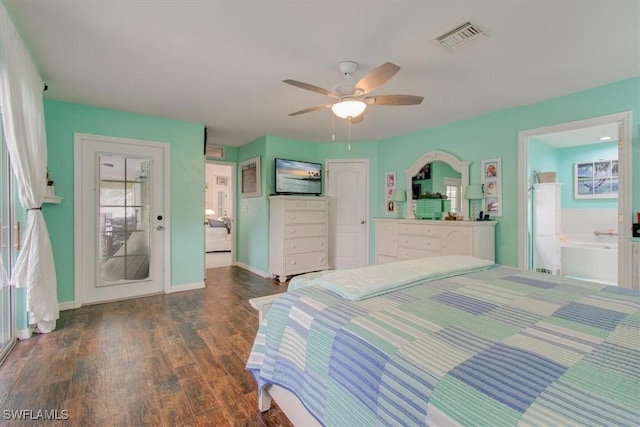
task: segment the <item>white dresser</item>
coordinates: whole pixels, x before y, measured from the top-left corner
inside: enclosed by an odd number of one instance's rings
[[[426,220],[387,219],[377,218],[375,222],[375,260],[376,264],[402,260],[445,255],[471,255],[482,259],[495,260],[495,221],[460,221]]]
[[[286,282],[287,276],[328,269],[328,208],[329,198],[323,197],[270,196],[270,236],[269,273],[279,277],[280,282]]]

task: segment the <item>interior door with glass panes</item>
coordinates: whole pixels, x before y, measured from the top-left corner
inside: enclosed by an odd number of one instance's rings
[[[16,341],[14,323],[14,296],[13,289],[9,284],[9,277],[15,256],[12,234],[14,229],[13,224],[13,204],[12,177],[7,148],[3,136],[2,121],[0,115],[0,252],[2,265],[0,267],[0,360],[4,359]]]
[[[126,298],[161,292],[164,288],[163,262],[165,242],[164,196],[163,192],[164,170],[164,148],[149,143],[139,144],[128,144],[90,139],[82,142],[82,191],[83,255],[83,302],[87,303]]]

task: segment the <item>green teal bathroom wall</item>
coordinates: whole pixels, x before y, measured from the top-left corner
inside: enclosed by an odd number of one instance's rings
[[[609,142],[570,147],[558,149],[558,182],[562,183],[561,203],[562,209],[617,209],[618,205],[618,198],[600,199],[574,199],[574,163],[590,162],[600,160],[613,160],[618,159],[618,141]],[[635,172],[640,173],[640,170]]]
[[[633,165],[640,165],[640,150],[638,138],[638,128],[640,109],[640,76],[607,85],[529,105],[509,109],[379,141],[379,170],[406,170],[416,158],[433,149],[443,150],[455,155],[462,160],[470,160],[470,183],[480,183],[480,163],[481,159],[502,158],[503,216],[497,219],[496,236],[496,262],[517,267],[518,261],[518,195],[517,191],[518,171],[518,132],[625,111],[633,111]],[[381,192],[375,191],[371,198],[378,198],[377,209],[372,216],[384,216]],[[636,167],[633,176],[635,188],[640,188],[640,168]],[[398,174],[397,188],[407,188],[404,174]],[[640,207],[640,192],[636,191],[634,195],[634,211]],[[384,177],[379,177],[376,181],[379,186]]]
[[[527,156],[529,164],[529,171],[528,175],[533,183],[537,182],[536,178],[533,176],[534,172],[559,172],[558,157],[559,149],[535,138],[529,138],[528,151]]]
[[[203,125],[159,118],[45,99],[45,115],[48,150],[48,167],[55,182],[56,194],[64,198],[60,205],[47,206],[42,210],[49,229],[54,255],[58,287],[58,300],[63,303],[74,301],[74,132],[168,143],[170,147],[171,205],[171,286],[202,283],[204,270],[202,214],[204,196]]]

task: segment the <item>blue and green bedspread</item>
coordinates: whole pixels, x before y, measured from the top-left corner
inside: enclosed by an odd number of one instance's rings
[[[274,302],[258,332],[247,366],[261,387],[270,383],[277,384],[295,393],[314,417],[327,426],[402,425],[553,425],[640,426],[640,292],[496,266],[483,270],[425,282],[362,300],[347,301],[332,291],[315,286],[304,287],[283,295]]]

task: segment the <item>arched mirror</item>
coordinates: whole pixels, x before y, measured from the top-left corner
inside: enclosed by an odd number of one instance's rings
[[[419,157],[406,172],[407,193],[408,205],[405,216],[407,218],[414,218],[415,209],[414,204],[416,199],[427,194],[437,194],[446,195],[451,201],[452,206],[459,206],[464,219],[468,219],[468,204],[464,197],[464,192],[469,183],[469,169],[470,161],[462,161],[452,154],[437,150],[433,150]]]

